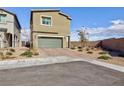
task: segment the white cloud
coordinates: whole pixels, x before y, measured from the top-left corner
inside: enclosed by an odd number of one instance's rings
[[[117,20],[113,20],[109,22],[113,24],[111,25],[115,25],[124,24],[124,20],[118,19]]]
[[[95,34],[100,33],[105,31],[107,29],[100,27],[96,28],[87,28],[87,30],[86,31],[90,34]]]
[[[124,20],[122,20],[118,19],[120,20],[115,20],[111,21],[112,24],[108,27],[104,28],[106,27],[89,28],[86,29],[88,30],[86,30],[89,34],[89,40],[94,41],[94,40],[98,40],[110,38],[117,38],[124,37]],[[73,36],[76,37],[72,39],[78,40],[75,38],[78,36]],[[76,35],[78,34],[73,34]]]
[[[71,34],[71,41],[78,41],[79,40],[78,33],[76,31],[72,31]]]

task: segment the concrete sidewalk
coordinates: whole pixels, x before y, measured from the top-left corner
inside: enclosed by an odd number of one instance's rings
[[[0,61],[0,70],[7,69],[17,68],[26,67],[32,66],[43,65],[52,64],[59,63],[63,63],[73,61],[80,61],[77,59],[75,59],[71,57],[61,56],[56,56],[58,57],[54,57],[40,58],[29,58],[25,59],[11,60]]]
[[[59,63],[66,63],[74,61],[76,62],[79,61],[86,62],[100,66],[101,66],[115,70],[122,72],[124,72],[124,67],[111,64],[107,63],[94,60],[86,59],[87,58],[82,58],[78,59],[80,58],[75,58],[64,56],[56,56],[58,57],[54,57],[40,58],[32,58],[24,59],[12,60],[6,61],[8,60],[4,61],[0,61],[0,70],[7,69],[18,68],[25,67],[36,66],[41,65],[45,65]]]
[[[111,69],[116,70],[122,72],[124,72],[124,67],[122,66],[112,64],[99,61],[95,60],[85,59],[77,59],[79,60],[87,62],[93,64],[100,66],[101,66]]]

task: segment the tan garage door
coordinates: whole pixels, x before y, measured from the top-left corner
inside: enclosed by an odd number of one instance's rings
[[[62,48],[62,38],[52,37],[39,37],[38,40],[38,47],[41,48]]]

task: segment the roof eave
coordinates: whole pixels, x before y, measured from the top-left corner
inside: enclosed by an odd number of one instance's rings
[[[60,12],[60,10],[56,9],[32,9],[31,12]]]
[[[72,20],[71,17],[61,12],[58,13],[66,17],[70,20]]]
[[[56,10],[50,9],[44,9],[40,10],[42,9],[39,9],[35,10],[37,9],[32,9],[31,12],[31,19],[29,20],[32,20],[32,13],[35,12],[59,12],[59,14],[64,16],[68,18],[66,19],[72,20],[70,16],[69,16],[64,13],[60,12],[60,10],[54,9]]]
[[[13,13],[4,9],[0,8],[0,10],[1,10],[10,14],[13,15],[15,19],[16,19],[20,29],[21,29],[21,26],[17,17],[16,14]]]

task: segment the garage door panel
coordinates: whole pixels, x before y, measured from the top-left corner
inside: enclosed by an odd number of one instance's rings
[[[39,37],[38,40],[38,47],[41,48],[62,48],[62,38],[58,38],[48,37]]]

